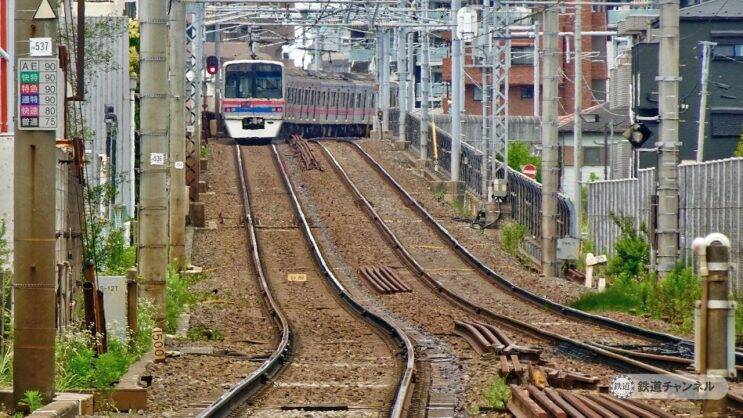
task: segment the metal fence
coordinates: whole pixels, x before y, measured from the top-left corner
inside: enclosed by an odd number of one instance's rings
[[[743,275],[740,270],[740,259],[743,252],[743,238],[741,234],[743,211],[743,158],[733,158],[695,164],[686,164],[678,166],[679,182],[679,247],[682,255],[687,263],[691,262],[691,243],[695,237],[704,236],[713,232],[720,232],[728,236],[732,241],[731,258],[736,289],[740,289],[743,282]],[[598,251],[613,254],[614,245],[620,233],[619,229],[611,218],[610,214],[632,218],[635,226],[650,225],[651,197],[656,194],[654,169],[640,170],[639,178],[595,182],[588,185],[588,222],[590,238],[595,244]]]
[[[511,194],[511,209],[513,218],[526,226],[529,233],[535,239],[541,238],[541,184],[509,168],[509,190]],[[461,151],[460,178],[464,183],[466,190],[482,198],[482,177],[481,166],[483,153],[471,145],[463,142]],[[437,138],[438,172],[449,176],[451,149],[451,135],[436,125]],[[558,237],[564,237],[570,235],[570,214],[573,207],[568,198],[562,195],[558,195]],[[417,115],[407,114],[406,137],[408,149],[418,155],[420,151],[420,120]],[[391,109],[390,114],[390,128],[394,134],[398,136],[397,109]],[[434,168],[432,145],[433,141],[432,136],[429,131],[428,150],[428,168]]]

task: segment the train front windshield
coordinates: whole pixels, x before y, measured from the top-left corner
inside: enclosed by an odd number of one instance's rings
[[[240,63],[229,65],[225,70],[225,98],[229,98],[246,99],[250,98],[265,99],[279,99],[283,98],[283,86],[282,67],[276,64],[264,63]]]

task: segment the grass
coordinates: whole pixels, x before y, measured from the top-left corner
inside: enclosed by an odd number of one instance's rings
[[[526,232],[526,227],[518,222],[508,221],[503,223],[500,229],[500,239],[502,248],[511,255],[515,255],[524,239]]]
[[[694,275],[691,268],[679,265],[670,272],[664,279],[656,281],[654,275],[649,274],[638,277],[622,275],[615,279],[612,286],[600,293],[587,293],[571,304],[573,307],[586,311],[614,311],[649,315],[654,318],[661,319],[671,322],[673,331],[683,333],[690,333],[693,328],[693,322],[694,302],[700,298],[701,288],[699,278]],[[743,316],[740,321],[743,325]]]
[[[202,279],[202,276],[185,276],[180,274],[175,266],[169,266],[166,284],[166,332],[171,333],[175,333],[177,329],[179,319],[181,315],[188,308],[186,307],[200,301],[200,296],[190,290],[190,286]]]
[[[511,390],[502,377],[498,376],[489,380],[487,388],[483,390],[482,395],[489,408],[500,410],[504,410],[511,397]]]
[[[188,330],[187,335],[188,339],[192,341],[223,341],[224,337],[219,330],[212,329],[202,324],[198,324],[193,326]]]

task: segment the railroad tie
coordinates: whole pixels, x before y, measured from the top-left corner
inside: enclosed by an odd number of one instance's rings
[[[296,157],[298,157],[300,164],[301,171],[316,170],[324,171],[323,170],[322,166],[316,157],[308,141],[299,134],[294,134],[289,138],[288,142],[294,151]]]
[[[491,352],[497,355],[503,354],[510,355],[518,353],[518,356],[536,362],[540,362],[540,350],[521,346],[514,344],[507,335],[498,328],[490,324],[478,321],[459,321],[455,320],[453,334],[459,336],[467,341],[480,355]]]
[[[520,418],[548,418],[549,416],[545,410],[530,397],[528,392],[516,385],[512,384],[510,386],[512,395],[507,405],[510,412],[512,412],[515,417]]]
[[[366,280],[373,289],[379,294],[388,294],[408,292],[412,291],[410,287],[397,276],[393,269],[385,266],[369,266],[365,267],[361,267],[358,271],[359,275]]]
[[[627,400],[614,398],[608,395],[595,392],[589,393],[580,393],[562,389],[545,388],[541,389],[534,385],[529,385],[524,388],[511,383],[512,398],[508,405],[509,410],[517,417],[539,417],[546,416],[558,418],[613,418],[617,417],[626,418],[671,418],[671,414],[658,408],[631,399]]]

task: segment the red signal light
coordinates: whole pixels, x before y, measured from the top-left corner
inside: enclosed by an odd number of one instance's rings
[[[207,73],[211,75],[215,75],[218,71],[219,65],[219,61],[217,57],[215,56],[208,56],[206,62],[206,67]]]

